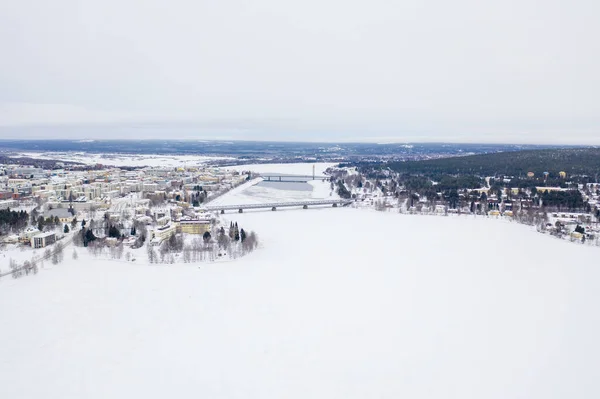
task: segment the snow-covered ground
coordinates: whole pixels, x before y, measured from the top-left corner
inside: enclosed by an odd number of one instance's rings
[[[250,171],[257,173],[274,173],[288,175],[299,175],[312,176],[313,170],[313,164],[315,167],[315,176],[322,176],[327,168],[337,166],[337,163],[289,163],[287,164],[258,164],[240,165],[224,167],[225,170]]]
[[[80,248],[78,261],[71,258],[72,247],[65,248],[65,262],[30,277],[0,281],[0,398],[129,398],[197,397],[216,398],[544,398],[600,398],[600,315],[598,311],[600,272],[596,265],[597,247],[576,246],[538,233],[532,228],[501,220],[466,216],[428,217],[350,208],[305,209],[227,213],[225,218],[259,234],[260,249],[236,261],[198,264],[148,265],[138,249],[136,262],[98,260]],[[248,185],[219,198],[228,203],[283,200],[293,197],[327,198],[329,183],[313,182],[314,191],[296,191]]]
[[[22,156],[39,159],[47,159],[78,162],[91,165],[99,164],[113,166],[129,166],[142,167],[146,166],[155,167],[180,167],[200,165],[208,163],[215,160],[230,159],[235,158],[179,155],[131,154],[97,154],[81,152],[24,152],[14,156]]]
[[[30,278],[0,280],[0,393],[7,398],[205,397],[216,398],[534,398],[597,398],[600,394],[600,315],[597,311],[600,270],[595,266],[596,249],[554,240],[517,224],[465,217],[422,217],[355,209],[334,209],[269,211],[227,215],[240,224],[259,232],[263,248],[237,261],[208,265],[143,266],[132,263],[93,260],[81,249],[79,260],[73,261],[65,250],[66,262]]]

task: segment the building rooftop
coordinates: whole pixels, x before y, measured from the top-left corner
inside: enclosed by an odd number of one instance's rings
[[[44,214],[45,217],[50,217],[69,218],[74,216],[69,212],[69,209],[65,208],[57,208],[46,211]]]
[[[55,235],[55,232],[45,232],[47,233],[42,233],[34,236],[33,238],[42,238],[49,237]]]

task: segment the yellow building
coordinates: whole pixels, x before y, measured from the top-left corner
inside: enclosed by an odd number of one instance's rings
[[[559,174],[560,178],[562,178],[562,179],[566,178],[566,174],[567,175],[565,171],[560,171]]]
[[[176,226],[172,224],[153,229],[151,237],[154,244],[159,244],[163,241],[168,239],[173,235],[176,233]]]
[[[206,232],[210,232],[210,220],[180,220],[178,228],[178,232],[189,234],[203,234]]]
[[[576,239],[581,240],[583,236],[583,234],[573,231],[575,232],[571,232],[570,236],[574,239]]]
[[[52,218],[58,217],[60,222],[63,223],[69,223],[73,220],[74,216],[70,213],[68,209],[64,208],[56,208],[48,211],[43,215],[47,218],[51,217]]]
[[[219,181],[219,177],[210,175],[200,175],[202,176],[198,176],[198,180],[202,182],[217,182]]]
[[[547,192],[560,191],[564,190],[560,187],[536,187],[537,192],[540,193]]]

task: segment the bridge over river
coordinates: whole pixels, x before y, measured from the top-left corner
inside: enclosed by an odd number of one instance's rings
[[[303,183],[314,180],[328,180],[331,178],[327,176],[298,175],[283,175],[263,174],[258,175],[266,182],[275,182],[298,183]]]
[[[352,200],[337,199],[335,200],[309,200],[301,201],[281,202],[250,204],[220,205],[208,205],[201,208],[207,211],[220,211],[223,213],[228,210],[238,210],[238,212],[242,213],[244,209],[270,209],[274,211],[278,208],[289,207],[301,207],[306,210],[310,206],[323,206],[330,205],[334,207],[342,206],[346,206],[353,202]]]

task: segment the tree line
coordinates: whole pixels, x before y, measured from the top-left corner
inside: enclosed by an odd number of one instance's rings
[[[19,211],[13,211],[9,209],[0,210],[0,233],[5,234],[12,229],[17,230],[21,229],[27,226],[29,220],[29,216],[27,212],[23,210]]]
[[[587,175],[595,178],[600,170],[600,148],[574,148],[566,149],[528,150],[445,158],[429,160],[382,163],[375,168],[388,168],[393,171],[400,173],[418,174],[430,177],[445,175],[459,175],[490,176],[499,175],[519,177],[526,177],[528,172],[532,172],[539,178],[544,179],[544,172],[548,172],[550,177],[558,177],[560,171],[565,171],[568,176],[577,175]]]

